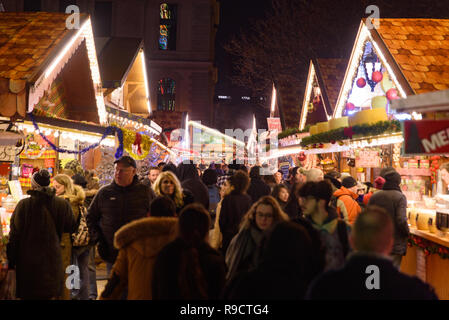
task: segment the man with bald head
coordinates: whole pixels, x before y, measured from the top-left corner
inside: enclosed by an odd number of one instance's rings
[[[320,276],[311,284],[307,297],[312,300],[416,300],[433,300],[438,299],[433,288],[416,277],[412,277],[402,273],[393,265],[392,259],[389,255],[394,243],[394,225],[390,216],[382,207],[370,206],[359,215],[354,223],[350,239],[350,243],[355,252],[350,255],[345,265],[342,269],[327,272]]]

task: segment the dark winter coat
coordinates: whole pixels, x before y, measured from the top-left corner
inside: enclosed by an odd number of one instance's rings
[[[261,230],[253,223],[249,228],[242,229],[232,240],[229,246],[225,256],[228,269],[227,278],[229,280],[239,273],[245,271],[249,271],[255,268],[259,261],[262,249],[262,246],[265,233]]]
[[[183,164],[181,163],[178,167],[178,176],[181,183],[182,188],[190,191],[193,195],[195,202],[202,204],[208,211],[209,208],[209,195],[208,190],[205,184],[201,180],[196,169],[195,165],[191,164]]]
[[[148,187],[138,182],[137,176],[135,176],[132,184],[126,187],[119,186],[114,182],[100,189],[89,208],[87,216],[87,222],[91,239],[95,242],[99,242],[99,251],[100,255],[106,262],[113,263],[117,256],[118,252],[113,245],[113,240],[115,232],[122,226],[134,220],[145,217],[149,212],[150,204],[150,200]]]
[[[280,223],[274,227],[265,242],[264,250],[256,269],[238,274],[234,279],[229,282],[224,294],[224,299],[279,300],[293,300],[304,299],[307,288],[316,275],[322,271],[324,264],[324,256],[320,252],[316,250],[317,238],[320,245],[319,236],[309,223],[310,231],[303,227],[303,223],[285,222]],[[321,265],[316,264],[317,256],[321,257]],[[310,237],[311,231],[315,236],[315,241]]]
[[[252,203],[254,203],[259,200],[262,196],[269,195],[271,194],[271,188],[259,177],[253,177],[252,179],[251,177],[250,185],[247,191],[247,194],[251,197],[252,201]]]
[[[222,242],[222,252],[226,253],[226,251],[233,237],[237,234],[239,230],[239,226],[243,216],[245,215],[250,208],[252,202],[250,197],[246,194],[240,194],[233,192],[229,193],[231,194],[225,196],[222,202],[219,220],[219,224],[221,232],[223,237]]]
[[[178,218],[172,217],[148,217],[131,222],[124,226],[117,231],[115,235],[114,242],[115,247],[120,250],[118,256],[112,270],[112,277],[109,279],[104,291],[101,296],[102,299],[112,299],[119,300],[122,296],[123,292],[127,287],[127,300],[152,300],[152,295],[151,291],[152,285],[154,264],[158,254],[163,247],[176,238],[177,234]]]
[[[189,297],[183,296],[179,281],[180,276],[181,256],[189,249],[187,245],[182,239],[179,238],[168,244],[159,254],[155,262],[153,278],[153,300],[176,300],[199,299],[193,296]],[[223,258],[221,254],[204,242],[197,250],[198,254],[198,259],[200,268],[206,283],[207,299],[218,299],[224,287],[225,283],[226,266]],[[195,283],[195,279],[187,279],[190,280]]]
[[[60,242],[63,233],[73,233],[76,229],[76,222],[69,202],[56,196],[54,189],[47,187],[40,190],[31,190],[27,192],[31,197],[19,201],[11,218],[11,225],[7,250],[9,268],[16,268],[17,297],[25,299],[47,299],[61,296],[64,283],[64,272],[63,268]]]
[[[438,299],[432,287],[422,281],[416,277],[412,277],[400,272],[392,263],[392,261],[384,257],[359,253],[352,254],[343,269],[328,271],[314,281],[309,289],[308,298],[312,300],[377,300],[433,300]],[[371,281],[367,278],[374,275],[376,271],[369,273],[365,272],[370,265],[378,266],[379,274],[379,289],[368,289],[365,283],[375,284],[375,280]]]
[[[383,190],[373,194],[369,201],[369,205],[376,205],[385,209],[390,215],[394,223],[394,245],[391,254],[405,255],[407,250],[407,242],[409,234],[409,230],[406,213],[407,201],[405,196],[402,192],[395,190]]]

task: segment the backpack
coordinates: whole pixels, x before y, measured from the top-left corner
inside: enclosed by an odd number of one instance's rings
[[[79,209],[79,221],[78,230],[77,232],[72,234],[72,246],[77,247],[87,246],[90,242],[90,238],[88,230],[86,218],[87,212],[87,210],[85,206],[80,206]]]

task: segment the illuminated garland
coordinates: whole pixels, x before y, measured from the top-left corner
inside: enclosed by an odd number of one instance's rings
[[[54,144],[41,132],[37,123],[32,113],[27,113],[31,119],[33,123],[35,129],[40,135],[50,146],[54,150],[60,153],[79,154],[83,154],[94,148],[98,147],[103,140],[109,135],[114,135],[116,132],[118,137],[119,142],[119,146],[116,151],[115,156],[116,159],[120,158],[123,154],[123,134],[122,129],[112,126],[107,127],[99,142],[96,143],[88,147],[78,151],[73,150],[69,150],[63,149],[58,147]]]
[[[421,249],[423,250],[425,255],[428,256],[432,254],[437,254],[443,259],[449,259],[449,248],[439,245],[433,242],[411,234],[408,240],[408,245],[409,247],[416,246]]]
[[[381,134],[399,132],[401,131],[401,127],[400,122],[396,120],[390,121],[380,121],[374,124],[368,124],[356,125],[352,127],[341,128],[328,131],[313,135],[303,138],[300,144],[302,146],[307,146],[313,144],[334,143],[342,140],[351,139],[355,136],[360,137],[372,136],[376,136]]]

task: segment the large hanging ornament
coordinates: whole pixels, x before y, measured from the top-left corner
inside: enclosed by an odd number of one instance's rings
[[[382,73],[378,71],[376,71],[372,73],[372,80],[377,83],[381,82],[383,77]]]
[[[373,109],[380,108],[386,108],[388,102],[387,97],[383,96],[376,96],[378,97],[374,97],[371,102],[371,105]]]
[[[386,92],[392,88],[394,87],[394,85],[392,81],[390,79],[387,71],[385,71],[383,75],[383,78],[381,82],[381,87],[384,92]]]
[[[364,88],[366,85],[366,80],[362,77],[358,79],[356,83],[356,85],[360,88]]]
[[[396,89],[393,88],[389,89],[386,93],[386,95],[389,101],[394,100],[399,98],[398,95],[398,91]]]

